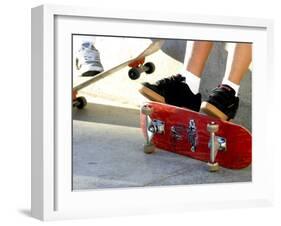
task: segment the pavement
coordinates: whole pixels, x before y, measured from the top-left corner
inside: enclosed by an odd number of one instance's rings
[[[81,90],[80,94],[87,98],[88,104],[86,108],[81,110],[73,109],[73,189],[78,190],[154,186],[182,185],[239,182],[250,182],[252,178],[251,166],[242,170],[229,170],[222,167],[218,173],[208,173],[206,163],[158,149],[155,154],[148,155],[143,152],[144,139],[139,126],[139,106],[146,99],[137,92],[140,84],[145,81],[154,82],[161,78],[175,74],[181,70],[184,59],[186,42],[181,40],[168,40],[160,50],[147,58],[147,61],[152,61],[156,66],[156,71],[151,75],[143,75],[140,79],[133,81],[127,77],[128,68],[123,69]],[[143,39],[109,38],[101,37],[96,39],[95,45],[100,52],[103,65],[108,68],[129,57],[133,57],[150,43],[150,39]],[[210,90],[218,85],[224,74],[227,53],[224,49],[224,43],[217,42],[208,60],[201,82],[200,91],[205,99]],[[249,71],[240,87],[240,106],[235,121],[251,130],[251,72]],[[80,83],[86,79],[78,76],[74,70],[73,85]]]

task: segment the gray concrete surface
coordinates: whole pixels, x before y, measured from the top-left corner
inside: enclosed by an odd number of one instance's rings
[[[125,108],[90,104],[87,109],[74,111],[73,133],[73,190],[110,188],[133,187],[155,186],[166,185],[180,185],[214,183],[241,182],[246,182],[251,180],[251,167],[243,170],[230,170],[222,168],[218,173],[209,173],[205,163],[158,149],[153,155],[148,155],[143,152],[143,137],[139,125],[139,110],[129,110]],[[88,116],[86,118],[82,117],[83,113]],[[123,120],[125,115],[126,120]]]
[[[179,40],[175,41],[167,41],[160,51],[147,58],[156,64],[156,71],[151,76],[144,75],[139,80],[131,81],[127,76],[128,67],[82,90],[80,94],[86,96],[89,103],[85,109],[81,110],[73,109],[73,190],[127,187],[194,184],[240,182],[251,181],[251,167],[236,171],[222,168],[219,173],[209,173],[202,162],[161,150],[152,155],[145,155],[142,149],[143,137],[139,128],[139,105],[146,99],[137,92],[140,83],[145,81],[154,82],[161,78],[177,73],[181,70],[185,52],[185,41]],[[209,91],[218,85],[224,73],[227,54],[222,43],[216,43],[204,71],[200,88],[203,98],[206,98]],[[251,130],[251,73],[249,72],[242,84],[240,90],[240,108],[235,121],[245,126]],[[118,55],[115,48],[107,49],[105,41],[97,46],[101,53],[102,61],[110,60],[109,57],[102,58],[102,56]],[[121,45],[117,49],[123,53],[127,46]],[[74,84],[81,82],[84,78],[75,77]],[[148,40],[140,40],[143,45],[147,45]],[[113,62],[104,62],[108,65]],[[120,44],[125,42],[121,39]]]

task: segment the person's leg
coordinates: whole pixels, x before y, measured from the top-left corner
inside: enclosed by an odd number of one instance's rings
[[[234,51],[230,51],[227,62],[226,72],[224,78],[222,82],[222,84],[227,84],[231,86],[236,92],[236,95],[238,95],[238,91],[240,84],[241,81],[245,75],[247,71],[252,60],[252,46],[251,44],[243,43],[237,43],[235,47]]]
[[[201,106],[201,111],[214,116],[225,120],[229,120],[235,117],[239,105],[238,90],[239,92],[240,83],[246,74],[252,59],[252,45],[244,43],[238,43],[229,53],[227,63],[226,71],[221,85],[213,90],[212,91],[207,101],[203,102]]]
[[[206,61],[207,61],[208,57],[213,46],[213,42],[209,41],[196,41],[192,42],[188,42],[187,44],[187,48],[185,58],[185,69],[190,72],[194,75],[198,77],[201,77],[201,75],[204,69]],[[190,43],[192,46],[192,50],[188,51],[189,47],[190,49]]]
[[[205,67],[206,62],[211,51],[213,46],[213,42],[209,41],[195,41],[193,42],[187,42],[186,49],[185,60],[183,70],[180,74],[186,78],[186,82],[189,86],[191,90],[196,95],[199,91],[200,82],[200,78]]]
[[[183,70],[177,75],[166,78],[159,80],[156,84],[144,83],[140,90],[139,90],[142,95],[146,96],[150,100],[169,104],[181,107],[187,107],[198,112],[201,104],[201,94],[199,93],[200,77],[204,68],[206,62],[213,45],[213,43],[208,41],[195,41],[193,42],[187,42],[187,45]]]

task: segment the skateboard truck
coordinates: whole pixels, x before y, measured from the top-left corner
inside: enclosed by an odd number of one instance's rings
[[[214,122],[211,122],[211,123],[207,125],[207,129],[210,134],[209,146],[210,150],[210,160],[207,164],[210,172],[215,172],[219,170],[219,165],[217,161],[216,163],[216,158],[218,151],[226,151],[226,139],[223,138],[215,135],[215,133],[219,130],[219,126]]]
[[[159,120],[152,120],[150,116],[151,112],[152,114],[152,110],[149,106],[145,105],[144,105],[141,110],[144,115],[145,115],[146,127],[146,142],[144,145],[144,152],[148,154],[150,154],[154,152],[155,151],[155,147],[152,142],[152,140],[155,134],[160,134],[164,133],[164,122],[163,122]]]
[[[141,59],[136,61],[128,65],[128,66],[132,68],[128,71],[128,77],[129,75],[130,79],[135,80],[139,78],[141,74],[141,73],[145,72],[146,74],[150,74],[154,72],[155,70],[155,66],[152,62],[148,62],[144,64],[144,58]]]
[[[82,109],[87,105],[87,101],[85,97],[81,96],[78,96],[77,98],[77,93],[78,92],[74,91],[72,93],[72,105],[73,107],[77,107],[78,109]]]

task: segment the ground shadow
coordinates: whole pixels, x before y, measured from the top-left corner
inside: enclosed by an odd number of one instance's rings
[[[140,124],[138,123],[140,122],[139,115],[140,114],[138,109],[132,109],[115,106],[104,105],[100,104],[92,103],[88,103],[86,107],[85,108],[80,110],[81,109],[74,108],[72,112],[73,112],[72,116],[73,120],[87,121],[90,122],[100,123],[125,126],[139,128]]]
[[[20,209],[17,211],[23,215],[27,216],[28,217],[32,217],[31,212],[31,210],[29,209]]]

